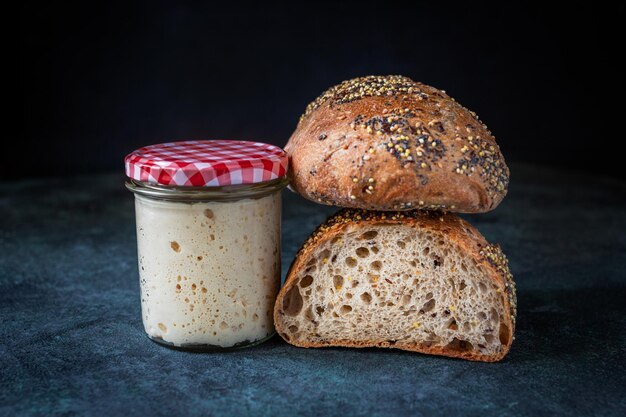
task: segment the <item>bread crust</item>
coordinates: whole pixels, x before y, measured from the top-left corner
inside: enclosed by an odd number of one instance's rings
[[[306,348],[321,347],[386,347],[422,353],[460,358],[475,361],[493,362],[501,360],[508,352],[514,339],[516,311],[517,303],[514,283],[508,267],[508,261],[498,246],[489,244],[481,234],[470,224],[454,214],[419,210],[400,212],[388,212],[344,209],[329,218],[315,230],[299,250],[287,274],[286,282],[278,294],[274,310],[274,321],[277,332],[284,340],[293,345]],[[465,253],[470,254],[487,273],[488,277],[496,284],[507,313],[503,319],[509,330],[508,343],[497,355],[486,355],[471,351],[458,351],[439,346],[428,346],[402,343],[378,342],[357,342],[349,340],[331,340],[321,343],[289,340],[285,335],[282,317],[284,313],[282,309],[284,297],[296,282],[300,271],[306,268],[306,263],[319,246],[345,232],[348,227],[354,226],[360,229],[366,229],[379,224],[392,225],[402,225],[417,229],[425,229],[443,233],[457,244]]]
[[[346,81],[329,89],[308,106],[285,148],[290,157],[290,172],[291,188],[306,198],[327,205],[375,210],[408,210],[416,208],[426,208],[468,213],[486,212],[495,208],[506,195],[509,179],[509,171],[494,137],[475,114],[462,106],[442,91],[401,76],[369,76]]]

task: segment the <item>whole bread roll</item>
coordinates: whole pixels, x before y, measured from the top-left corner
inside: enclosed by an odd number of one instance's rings
[[[495,208],[506,195],[509,179],[509,170],[493,135],[474,113],[462,106],[442,91],[402,76],[366,76],[345,81],[329,89],[308,105],[285,149],[290,156],[291,188],[310,200],[329,205],[376,210],[404,210],[423,208],[469,213],[486,212]]]
[[[332,216],[313,233],[297,254],[275,303],[274,319],[277,332],[289,343],[301,347],[384,347],[488,362],[501,360],[508,352],[514,339],[516,308],[515,285],[505,256],[499,246],[488,243],[478,231],[455,214],[421,210],[390,212],[345,209]]]

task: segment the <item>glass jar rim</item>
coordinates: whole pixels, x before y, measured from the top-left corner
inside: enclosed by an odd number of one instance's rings
[[[128,179],[125,184],[126,188],[135,194],[141,196],[159,200],[186,202],[217,201],[233,201],[250,198],[255,199],[261,198],[273,193],[281,190],[289,184],[288,177],[284,176],[273,180],[250,184],[233,185],[206,187],[180,186],[168,186],[143,182],[132,179]]]

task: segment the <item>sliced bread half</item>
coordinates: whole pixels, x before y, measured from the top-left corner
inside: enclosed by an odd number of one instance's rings
[[[342,346],[347,347],[385,347],[483,361],[498,361],[506,355],[513,340],[516,311],[515,288],[506,258],[498,246],[489,244],[477,230],[456,215],[427,211],[385,212],[344,209],[331,217],[314,232],[300,250],[288,273],[286,282],[278,296],[274,312],[276,330],[287,342],[302,347]]]

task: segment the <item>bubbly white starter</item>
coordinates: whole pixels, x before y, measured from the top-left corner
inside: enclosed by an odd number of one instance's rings
[[[160,339],[176,346],[207,345],[225,347],[258,341],[274,333],[272,313],[275,299],[280,285],[280,232],[281,200],[279,192],[257,199],[246,199],[230,202],[210,202],[188,203],[155,200],[136,195],[136,216],[142,314],[145,330],[152,339]]]

